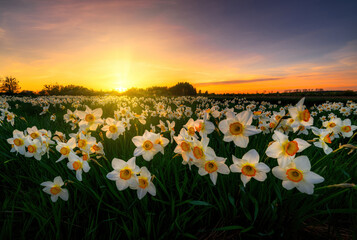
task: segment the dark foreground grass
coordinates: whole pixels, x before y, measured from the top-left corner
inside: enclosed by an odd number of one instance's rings
[[[87,173],[83,173],[83,181],[79,182],[72,171],[67,168],[65,160],[59,163],[54,163],[59,157],[59,153],[52,151],[48,160],[45,155],[41,161],[10,153],[10,147],[5,140],[12,136],[13,127],[6,122],[1,127],[0,134],[1,224],[0,239],[48,238],[53,239],[183,239],[219,239],[260,238],[275,239],[279,238],[300,239],[323,238],[346,239],[356,237],[357,215],[357,187],[336,184],[357,182],[357,151],[348,155],[350,149],[341,149],[326,156],[321,149],[311,147],[299,155],[308,155],[312,165],[312,170],[325,178],[324,182],[315,186],[315,191],[312,196],[301,193],[295,189],[288,191],[281,186],[281,182],[269,172],[267,180],[261,183],[252,179],[244,189],[239,174],[219,175],[216,186],[213,185],[208,176],[200,177],[195,166],[191,172],[188,167],[181,164],[182,158],[172,153],[176,144],[169,144],[165,149],[165,155],[158,154],[149,163],[138,157],[136,163],[140,166],[146,166],[155,177],[153,181],[157,190],[157,196],[146,195],[142,200],[138,199],[135,191],[129,189],[119,192],[113,181],[106,179],[106,174],[112,170],[111,161],[114,157],[126,160],[132,157],[135,147],[131,140],[135,135],[141,135],[147,127],[141,125],[137,122],[133,127],[117,140],[105,139],[103,143],[107,159],[101,158],[98,163],[90,162],[91,170]],[[222,142],[222,134],[215,132],[210,135],[210,145],[216,152],[217,156],[227,157],[226,165],[232,165],[232,153],[239,158],[250,149],[257,149],[261,159],[272,168],[277,165],[276,160],[267,158],[264,153],[268,144],[271,140],[271,135],[257,135],[250,138],[250,142],[247,149],[236,148],[233,143]],[[52,107],[51,111],[57,113],[57,120],[55,124],[49,121],[49,115],[37,116],[41,109],[24,104],[17,113],[27,120],[16,119],[15,129],[22,130],[35,126],[53,131],[72,132],[62,120],[64,110]],[[51,203],[49,195],[43,192],[40,183],[53,180],[58,175],[68,182],[69,200],[65,202],[60,199],[55,203]],[[351,143],[356,145],[354,139],[340,139],[332,145],[333,149],[337,149],[340,143]],[[104,106],[103,111],[106,118],[113,113],[111,106]],[[176,135],[187,119],[176,121]],[[158,118],[154,118],[146,124],[158,124]],[[100,141],[99,129],[93,135]],[[303,139],[313,139],[312,135]]]

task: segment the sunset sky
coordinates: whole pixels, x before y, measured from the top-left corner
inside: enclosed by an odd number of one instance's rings
[[[292,1],[258,0],[215,1],[207,0],[107,0],[0,0],[0,77],[13,76],[19,80],[22,90],[41,90],[44,84],[75,84],[98,90],[121,90],[133,87],[145,88],[152,86],[172,86],[178,82],[186,81],[192,84],[199,90],[219,93],[228,92],[244,92],[281,91],[290,89],[321,88],[328,90],[357,89],[357,1],[353,0]]]

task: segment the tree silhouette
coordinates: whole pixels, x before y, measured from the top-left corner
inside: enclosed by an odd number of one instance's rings
[[[2,79],[1,81],[1,85],[0,87],[1,91],[6,93],[7,94],[12,95],[16,93],[21,89],[19,85],[19,81],[15,78],[10,76],[8,76],[4,78],[6,79]]]
[[[186,82],[179,82],[174,86],[170,88],[169,89],[172,95],[177,96],[193,96],[197,95],[197,91],[196,90],[190,83]]]

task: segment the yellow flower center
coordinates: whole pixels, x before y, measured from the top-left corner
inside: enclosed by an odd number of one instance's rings
[[[89,159],[89,155],[85,153],[84,153],[82,157],[83,161],[87,161]]]
[[[270,128],[273,128],[277,125],[273,122],[271,122],[269,125]]]
[[[204,166],[205,170],[209,173],[213,173],[213,172],[217,171],[218,167],[215,161],[210,161],[206,162]]]
[[[82,163],[78,161],[75,161],[72,165],[75,171],[76,169],[76,171],[82,168]]]
[[[127,168],[125,168],[121,170],[120,173],[120,178],[126,180],[130,179],[132,175],[132,173],[131,169]]]
[[[196,146],[195,148],[194,146],[193,153],[193,154],[196,159],[200,159],[204,156],[203,151],[200,147]]]
[[[71,152],[70,151],[69,147],[63,147],[60,149],[60,153],[63,155],[67,155]]]
[[[92,147],[94,151],[99,151],[102,149],[97,145],[93,145],[93,147]]]
[[[117,128],[115,125],[111,125],[109,128],[109,131],[112,133],[116,133],[118,129]]]
[[[18,138],[15,138],[17,139],[14,139],[14,144],[17,146],[21,146],[25,143],[24,142],[22,139]]]
[[[142,146],[146,151],[148,151],[152,149],[153,148],[153,144],[150,140],[146,140],[146,142],[145,140]]]
[[[242,134],[243,130],[243,125],[241,123],[237,122],[230,124],[229,129],[231,134],[233,135],[237,135]]]
[[[344,126],[343,128],[342,126],[342,131],[345,132],[350,132],[351,130],[351,126]]]
[[[300,112],[299,115],[300,120],[303,121],[308,122],[310,118],[310,114],[308,110],[306,108],[305,110]]]
[[[8,121],[12,120],[13,117],[11,115],[7,115],[7,120],[10,120]]]
[[[288,155],[293,156],[296,154],[299,149],[298,144],[296,141],[292,141],[288,142],[285,146],[285,151]]]
[[[330,134],[327,134],[323,139],[323,141],[327,143],[331,143]]]
[[[193,136],[195,134],[195,130],[194,127],[190,127],[188,130],[188,134],[191,136]]]
[[[283,117],[279,115],[277,115],[276,117],[275,115],[275,120],[278,121]]]
[[[329,123],[328,127],[331,128],[335,127],[337,125],[333,122],[332,122],[330,123]]]
[[[298,182],[302,180],[303,179],[303,175],[302,172],[297,169],[293,168],[291,168],[286,171],[286,175],[289,180],[294,182]]]
[[[33,133],[30,134],[30,135],[32,139],[35,139],[39,137],[39,134],[35,132]]]
[[[31,154],[32,153],[36,152],[37,147],[34,145],[30,145],[28,146],[28,150]]]
[[[247,164],[243,166],[241,172],[242,170],[242,173],[243,175],[251,177],[256,175],[256,170],[254,166],[249,164]]]
[[[261,115],[262,111],[255,111],[253,114],[256,116]]]
[[[92,114],[87,114],[85,117],[85,121],[89,122],[93,122],[95,119],[94,115]]]
[[[143,176],[139,177],[138,178],[139,186],[140,188],[145,189],[148,185],[149,183],[147,178],[145,177],[141,177]]]
[[[263,132],[264,130],[265,132],[266,128],[265,126],[261,126],[260,128]]]
[[[190,147],[188,143],[184,142],[182,142],[180,146],[181,146],[181,149],[185,152],[186,152],[190,151]]]
[[[82,139],[78,140],[78,147],[81,148],[85,148],[87,145],[87,141],[85,139]]]
[[[61,190],[60,186],[56,185],[54,185],[50,190],[51,194],[56,195],[61,192]]]

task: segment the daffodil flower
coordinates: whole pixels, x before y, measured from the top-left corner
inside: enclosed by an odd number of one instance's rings
[[[155,186],[152,182],[152,178],[151,174],[146,167],[142,167],[140,170],[140,174],[139,175],[136,179],[137,180],[135,189],[137,190],[137,195],[139,199],[142,199],[147,193],[148,192],[153,196],[157,195],[156,194],[156,190]]]
[[[248,182],[253,178],[259,181],[264,181],[267,177],[266,172],[267,174],[270,170],[270,169],[265,163],[259,162],[259,156],[258,152],[254,149],[250,149],[247,153],[243,155],[242,159],[237,158],[234,156],[232,156],[233,163],[230,167],[231,172],[236,172],[241,173],[241,179],[243,183],[244,187],[245,187]]]
[[[287,163],[295,157],[296,153],[299,153],[312,145],[307,142],[299,138],[296,138],[290,142],[288,136],[276,130],[273,135],[272,137],[274,141],[266,150],[266,154],[268,157],[275,158],[278,160],[279,164],[282,164]]]
[[[125,189],[130,186],[130,188],[136,188],[137,186],[137,179],[136,174],[140,173],[140,169],[135,163],[136,158],[134,157],[133,157],[126,162],[123,160],[115,158],[112,161],[112,166],[114,170],[112,172],[108,173],[106,177],[111,180],[116,182],[116,185],[119,191],[121,191]]]
[[[256,128],[255,126],[251,126],[253,116],[251,111],[244,111],[236,115],[231,112],[227,113],[227,119],[223,120],[219,123],[219,129],[224,135],[223,141],[228,142],[233,141],[237,147],[238,146],[242,148],[246,148],[249,142],[249,136],[257,134],[261,132],[261,130]]]
[[[61,177],[60,176],[56,176],[58,177],[55,177],[53,182],[49,181],[48,181],[41,183],[41,186],[44,186],[43,191],[51,195],[51,198],[52,202],[56,202],[58,199],[59,196],[62,200],[67,201],[68,199],[68,193],[67,189],[61,188],[64,184],[64,183]]]
[[[310,171],[311,167],[310,161],[307,156],[301,156],[296,158],[287,165],[284,166],[280,165],[273,168],[272,172],[274,176],[282,180],[283,180],[282,185],[285,189],[290,190],[296,187],[300,192],[308,194],[313,194],[314,190],[314,184],[322,183],[325,179],[319,175],[315,173]]]

